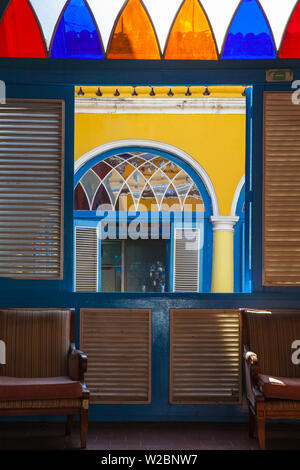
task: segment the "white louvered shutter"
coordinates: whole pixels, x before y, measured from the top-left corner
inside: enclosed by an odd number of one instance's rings
[[[9,100],[0,106],[0,277],[23,279],[62,279],[63,275],[63,189],[64,109],[64,102],[60,100],[19,100]]]
[[[200,265],[199,261],[200,251],[200,228],[191,229],[193,228],[175,228],[174,253],[174,279],[173,288],[174,292],[199,292],[199,271]]]
[[[75,291],[80,292],[98,292],[98,248],[97,229],[92,227],[76,227],[75,230]]]

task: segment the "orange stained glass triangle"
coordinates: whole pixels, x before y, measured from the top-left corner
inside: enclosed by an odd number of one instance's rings
[[[198,0],[185,0],[176,18],[173,26],[171,30],[165,53],[165,59],[181,60],[217,60],[218,56],[215,42],[212,31],[204,11]]]
[[[107,59],[133,59],[160,60],[160,54],[158,44],[154,30],[150,20],[140,0],[129,0],[119,18],[113,34],[107,55]]]

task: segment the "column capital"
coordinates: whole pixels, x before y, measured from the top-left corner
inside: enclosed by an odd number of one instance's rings
[[[212,223],[213,227],[213,231],[225,231],[234,232],[234,227],[237,222],[238,222],[239,218],[238,216],[211,216],[210,221]]]

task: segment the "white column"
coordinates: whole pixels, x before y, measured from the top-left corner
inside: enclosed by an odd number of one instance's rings
[[[240,217],[224,216],[212,216],[210,220],[213,226],[213,254],[212,277],[212,282],[211,291],[217,293],[229,293],[234,292],[234,227]]]

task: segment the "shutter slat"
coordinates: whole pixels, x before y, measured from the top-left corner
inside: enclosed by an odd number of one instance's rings
[[[292,92],[265,92],[264,97],[264,201],[263,209],[264,233],[264,267],[263,284],[267,286],[296,285],[300,284],[300,153],[300,107],[292,103]]]
[[[113,309],[82,309],[80,313],[80,346],[88,356],[88,368],[85,378],[88,387],[91,392],[91,402],[96,403],[151,403],[151,310]]]
[[[63,139],[64,105],[61,100],[7,100],[6,104],[0,105],[0,276],[21,279],[61,279],[63,270],[63,258],[62,254],[63,238]]]
[[[232,310],[205,310],[175,309],[170,311],[170,403],[175,404],[228,403],[241,403],[241,335],[240,312]]]

